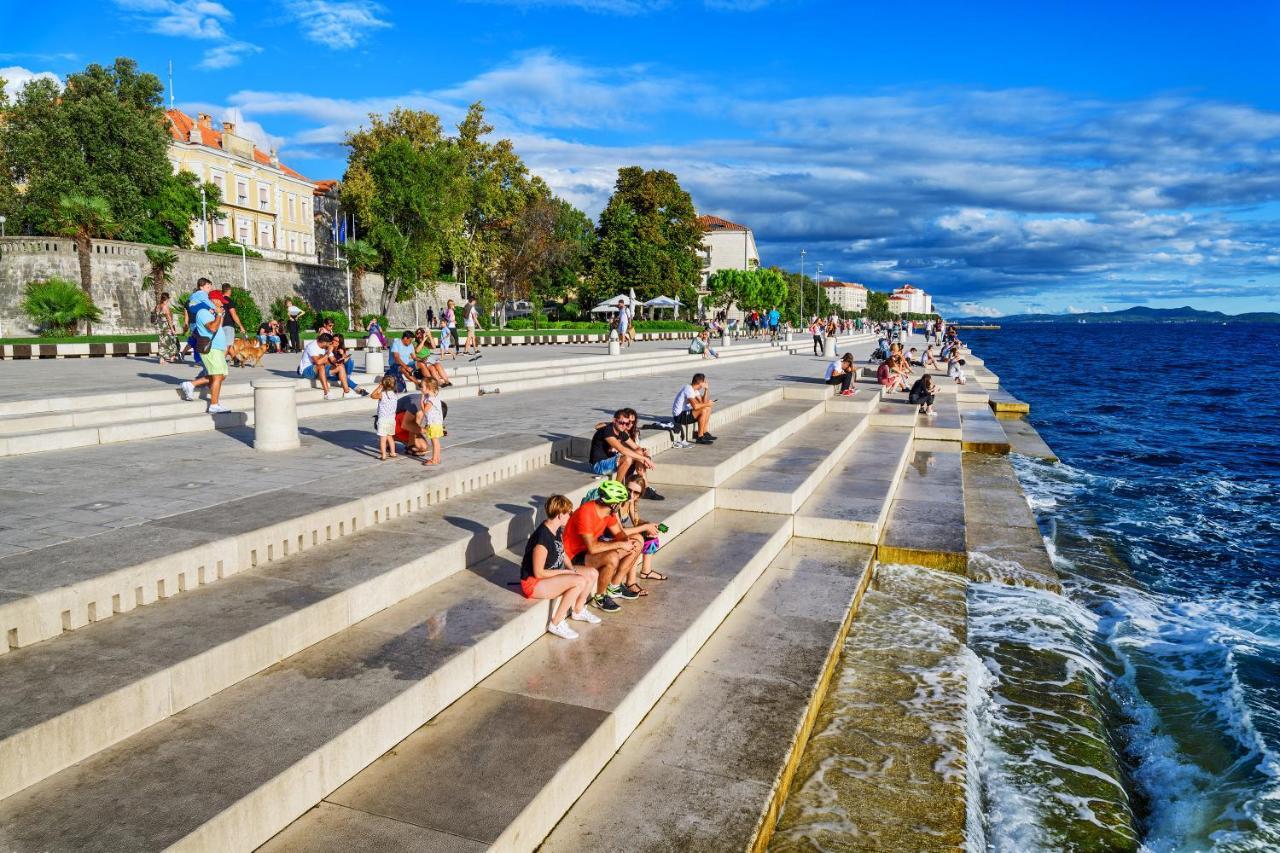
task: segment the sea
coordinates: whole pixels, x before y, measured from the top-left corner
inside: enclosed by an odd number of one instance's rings
[[[1055,649],[1096,685],[1110,741],[1120,758],[1119,783],[1128,795],[1141,849],[1152,851],[1280,851],[1280,402],[1280,325],[1054,324],[1012,324],[998,330],[965,332],[963,337],[1012,394],[1031,403],[1031,421],[1062,461],[1054,464],[1014,456],[1014,464],[1064,583],[1065,595],[979,584],[969,587],[969,645],[987,670],[976,725],[977,764],[985,823],[984,848],[999,851],[1088,848],[1089,833],[1074,833],[1069,822],[1096,820],[1088,804],[1064,799],[1043,773],[1046,751],[1003,748],[1023,735],[1010,731],[1002,678],[1006,651],[1022,646]]]
[[[1061,459],[1056,463],[1010,456],[1064,586],[1064,594],[1007,584],[970,582],[958,592],[936,572],[911,566],[880,566],[828,694],[772,846],[774,850],[955,849],[928,821],[958,801],[966,805],[965,842],[970,852],[1031,853],[1038,851],[1280,851],[1280,343],[1280,326],[1044,323],[961,333],[1009,392],[1031,404],[1030,421]],[[962,791],[935,795],[926,811],[888,825],[876,797],[920,797],[920,780],[943,770],[911,771],[911,750],[868,741],[861,731],[868,709],[884,709],[882,697],[867,697],[878,655],[911,649],[898,704],[927,725],[925,740],[939,746],[947,769],[958,766],[952,746],[961,742],[967,771]],[[943,618],[959,593],[967,607],[960,641]],[[938,712],[963,682],[962,733],[955,713]]]

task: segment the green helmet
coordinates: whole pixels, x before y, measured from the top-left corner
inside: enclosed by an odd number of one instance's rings
[[[607,479],[600,483],[598,487],[598,494],[601,501],[608,505],[616,505],[626,502],[629,496],[629,492],[622,482],[611,479]]]

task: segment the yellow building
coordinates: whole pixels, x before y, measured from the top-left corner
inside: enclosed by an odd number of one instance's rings
[[[175,171],[191,171],[203,182],[218,186],[221,194],[220,219],[210,210],[210,221],[193,224],[193,241],[197,245],[223,237],[228,237],[271,258],[316,263],[313,201],[314,183],[280,162],[274,151],[264,153],[247,138],[236,135],[234,122],[222,122],[221,129],[215,129],[210,115],[200,113],[195,121],[175,108],[167,111],[171,138],[169,153]]]

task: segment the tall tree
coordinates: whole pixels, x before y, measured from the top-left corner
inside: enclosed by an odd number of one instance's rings
[[[584,231],[590,231],[590,220],[565,200],[553,197],[535,199],[524,206],[510,226],[502,230],[503,242],[496,282],[496,293],[503,307],[501,314],[504,321],[506,301],[526,298],[534,298],[535,318],[541,314],[543,300],[556,292],[561,292],[576,284],[585,259]]]
[[[598,243],[592,276],[597,298],[633,289],[646,299],[661,295],[677,297],[688,303],[699,281],[700,265],[697,253],[703,239],[691,198],[671,172],[631,166],[619,170],[614,192],[601,215],[597,229]]]
[[[353,319],[358,321],[364,312],[362,285],[365,274],[377,265],[379,258],[378,252],[369,241],[356,239],[343,244],[343,256],[348,264],[352,281],[351,303]]]
[[[20,214],[23,225],[40,233],[53,233],[59,222],[61,197],[75,195],[103,198],[122,238],[137,239],[148,216],[148,200],[157,195],[173,170],[167,156],[168,135],[162,105],[163,86],[155,75],[140,72],[132,59],[119,58],[109,68],[96,64],[68,77],[64,88],[45,78],[30,81],[17,96],[15,104],[4,113],[2,146],[14,179],[25,187]]]
[[[889,308],[888,302],[889,294],[868,290],[867,297],[867,310],[866,315],[868,319],[878,322],[885,322],[895,318]]]
[[[101,197],[70,194],[60,199],[56,220],[59,232],[74,239],[77,250],[81,287],[92,303],[92,276],[91,267],[93,238],[112,236],[118,228],[107,201]],[[86,334],[91,334],[91,321],[86,319]]]
[[[531,281],[530,293],[535,309],[534,319],[536,323],[541,314],[543,303],[551,299],[561,299],[579,288],[587,271],[594,250],[596,238],[594,226],[589,217],[564,199],[553,197],[551,203],[555,209],[554,229],[556,238],[565,250],[535,271]]]
[[[201,191],[202,186],[197,176],[187,170],[166,177],[155,195],[147,199],[146,216],[138,230],[137,238],[149,243],[189,248],[193,243],[192,225],[202,217]],[[221,202],[221,192],[215,184],[204,183],[204,210],[217,217],[225,215],[218,212],[218,207]]]

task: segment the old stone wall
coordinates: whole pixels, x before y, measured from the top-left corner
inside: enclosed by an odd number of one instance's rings
[[[150,273],[144,250],[151,247],[141,244],[103,240],[94,242],[92,263],[93,299],[102,311],[102,321],[94,325],[97,333],[151,332],[148,319],[154,301],[151,289],[143,286],[143,278]],[[79,283],[79,267],[75,244],[68,238],[12,237],[0,239],[0,336],[21,336],[36,333],[20,307],[27,283],[61,277]],[[346,270],[330,266],[251,258],[246,261],[248,288],[264,313],[275,299],[298,294],[317,310],[346,310]],[[174,294],[189,292],[199,277],[206,276],[218,284],[228,282],[241,287],[244,274],[241,257],[177,248],[178,259],[169,289]],[[423,323],[428,306],[438,309],[450,298],[461,301],[458,285],[438,282],[434,294],[422,294],[413,301],[395,304],[389,318],[392,328]],[[366,274],[363,287],[365,311],[371,313],[379,303],[383,282],[379,274]]]

